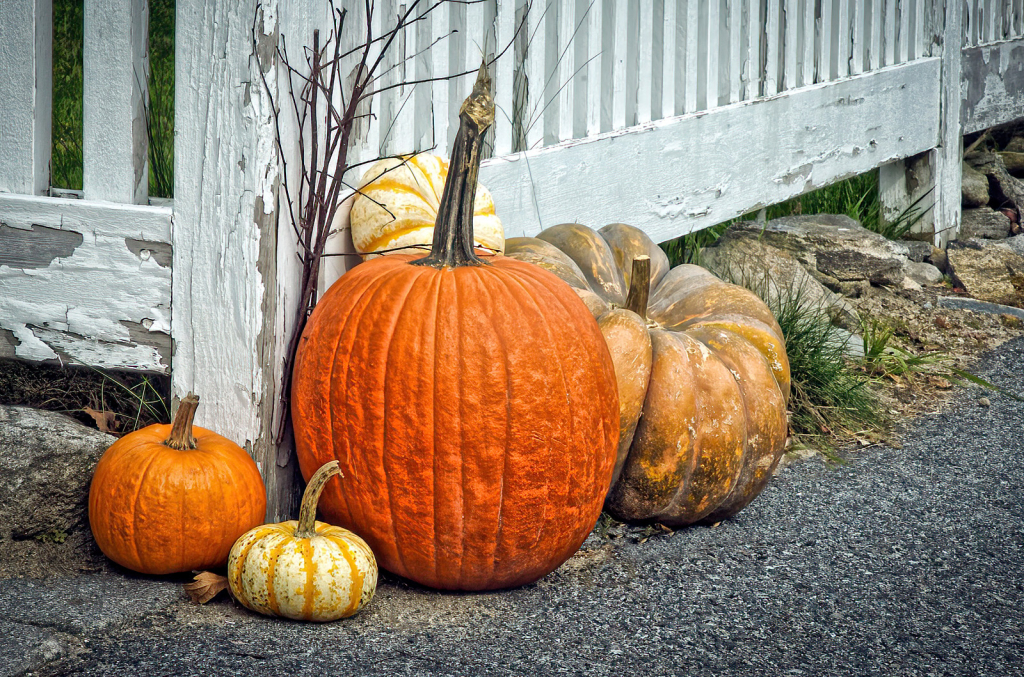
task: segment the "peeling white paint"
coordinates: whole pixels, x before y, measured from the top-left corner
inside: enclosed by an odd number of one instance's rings
[[[0,194],[0,221],[14,228],[29,228],[34,224],[81,233],[83,242],[68,256],[55,258],[46,268],[21,269],[5,265],[0,266],[0,327],[12,332],[17,342],[12,351],[16,357],[33,360],[61,359],[59,353],[87,365],[106,368],[124,368],[169,372],[169,327],[171,271],[151,259],[143,260],[129,249],[125,240],[141,235],[148,241],[168,244],[170,240],[171,209],[167,207],[146,207],[100,203],[85,201]],[[142,326],[146,319],[152,320],[147,341],[133,335],[125,323]]]

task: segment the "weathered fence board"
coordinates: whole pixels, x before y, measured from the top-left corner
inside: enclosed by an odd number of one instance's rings
[[[171,209],[18,195],[0,194],[0,356],[56,361],[116,369],[132,369],[166,373],[170,371],[171,271]]]
[[[273,430],[279,391],[280,334],[286,320],[281,315],[279,296],[298,284],[278,272],[277,188],[279,179],[271,108],[257,63],[267,64],[267,81],[277,90],[274,48],[278,43],[278,3],[261,2],[256,24],[260,62],[252,57],[252,30],[257,1],[208,3],[203,0],[178,0],[175,68],[176,90],[192,93],[176,100],[176,164],[193,170],[175,172],[172,327],[175,344],[172,390],[176,399],[193,390],[204,399],[196,418],[197,425],[214,425],[220,433],[244,446],[259,464],[268,488],[268,515],[272,518],[295,513],[297,467],[294,458],[278,455]]]
[[[960,118],[964,133],[974,132],[1024,117],[1024,38],[1017,39],[988,46],[978,46],[964,49],[962,53],[961,74],[963,101],[960,111]]]
[[[803,88],[768,99],[731,105],[704,113],[650,123],[636,131],[614,133],[514,156],[488,160],[481,171],[481,181],[490,188],[508,235],[530,235],[558,222],[577,221],[594,226],[625,220],[637,225],[658,241],[715,224],[761,206],[779,202],[811,189],[932,148],[939,133],[939,59],[930,58],[874,72],[840,82]],[[907,110],[915,110],[915,126],[909,127],[900,124]],[[582,186],[592,192],[580,200]]]
[[[33,195],[45,194],[49,188],[50,172],[52,70],[51,62],[52,8],[50,0],[4,0],[0,5],[0,98],[3,112],[0,116],[0,191]]]
[[[84,5],[83,64],[83,194],[86,199],[139,204],[148,202],[148,141],[145,106],[147,99],[148,65],[148,0],[87,0]]]

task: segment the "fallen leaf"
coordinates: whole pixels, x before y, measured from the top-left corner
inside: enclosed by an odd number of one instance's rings
[[[199,604],[204,604],[210,601],[221,592],[228,588],[228,580],[226,577],[206,571],[203,571],[194,576],[194,582],[185,584],[184,589],[193,602]]]
[[[83,412],[90,416],[95,422],[98,428],[101,432],[110,433],[116,432],[118,426],[115,413],[111,411],[99,411],[89,407],[84,407]]]

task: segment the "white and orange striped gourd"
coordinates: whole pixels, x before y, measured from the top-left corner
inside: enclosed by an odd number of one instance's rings
[[[341,474],[336,460],[323,465],[311,478],[303,495],[299,519],[256,527],[240,537],[231,549],[228,561],[228,581],[231,593],[243,606],[260,613],[307,621],[330,621],[353,615],[373,598],[376,586],[378,570],[374,555],[364,540],[346,529],[315,521],[316,506],[324,486],[331,477]]]
[[[357,252],[364,254],[398,249],[402,253],[415,253],[399,248],[420,245],[424,251],[429,250],[432,241],[435,222],[448,171],[448,161],[436,155],[421,153],[409,156],[385,158],[373,164],[363,176],[362,187],[354,200],[350,214],[350,226],[353,243]],[[498,253],[504,252],[504,232],[501,222],[496,215],[491,195],[483,186],[478,184],[474,204],[474,239],[476,244]]]

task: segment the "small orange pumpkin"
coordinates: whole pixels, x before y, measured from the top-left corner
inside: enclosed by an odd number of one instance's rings
[[[100,458],[89,491],[89,516],[91,529],[98,546],[107,557],[126,568],[146,574],[164,574],[222,567],[236,538],[263,521],[266,508],[265,488],[256,464],[240,446],[211,431],[191,425],[200,399],[191,393],[180,402],[173,424],[154,424],[119,438]]]

